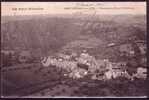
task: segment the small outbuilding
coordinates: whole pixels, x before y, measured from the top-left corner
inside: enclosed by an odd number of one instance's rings
[[[30,51],[24,50],[25,51],[21,51],[19,54],[19,58],[18,59],[20,63],[25,63],[30,62],[32,57],[31,58],[31,54]]]

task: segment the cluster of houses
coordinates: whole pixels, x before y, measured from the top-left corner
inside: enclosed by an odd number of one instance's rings
[[[75,79],[82,78],[86,76],[90,76],[92,79],[99,80],[103,80],[115,78],[120,77],[124,77],[131,80],[134,80],[134,78],[139,78],[146,79],[147,75],[147,71],[146,67],[142,66],[136,67],[137,72],[130,75],[130,74],[127,69],[131,67],[127,65],[127,62],[112,62],[107,59],[98,59],[93,56],[92,56],[85,50],[78,54],[79,53],[72,52],[71,54],[59,53],[58,53],[54,56],[50,56],[42,57],[37,59],[32,57],[30,52],[26,50],[19,51],[7,50],[1,50],[1,56],[2,60],[1,61],[1,65],[5,67],[6,66],[12,66],[13,64],[20,63],[33,63],[33,62],[38,60],[38,62],[42,64],[43,67],[49,67],[54,66],[60,69],[65,70],[64,76],[71,77]],[[124,52],[130,56],[135,54],[132,48],[131,49],[131,45],[124,45],[120,47],[120,51],[123,53]],[[141,53],[142,55],[145,55],[146,49],[142,45],[138,47],[140,47]],[[144,66],[146,61],[147,60],[143,59],[144,64],[143,64]],[[111,44],[110,47],[111,45],[113,46],[115,44]],[[143,56],[143,58],[147,58],[144,56]]]
[[[30,51],[26,50],[19,51],[13,50],[1,50],[1,65],[4,67],[12,66],[16,64],[21,64],[36,62],[35,60],[37,60],[37,58],[34,58],[31,53]]]
[[[128,79],[133,80],[136,78],[139,78],[146,79],[147,75],[147,69],[142,67],[137,68],[137,73],[132,74],[134,75],[129,75],[129,73],[127,71],[127,63],[125,62],[114,63],[109,61],[108,59],[104,59],[102,60],[98,59],[98,60],[94,57],[90,55],[84,50],[80,55],[78,55],[74,53],[72,55],[58,54],[58,56],[57,58],[51,57],[43,57],[43,60],[42,58],[41,62],[44,67],[47,67],[54,66],[61,69],[66,70],[66,73],[64,73],[64,76],[70,77],[74,79],[78,79],[83,78],[87,76],[90,76],[91,79],[100,80],[107,80],[116,78],[120,77],[124,77]]]

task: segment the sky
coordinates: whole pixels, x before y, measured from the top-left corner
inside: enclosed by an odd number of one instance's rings
[[[30,15],[47,14],[67,14],[80,13],[85,13],[89,14],[95,12],[96,10],[96,14],[146,14],[146,2],[1,2],[1,15],[4,16],[22,15]]]

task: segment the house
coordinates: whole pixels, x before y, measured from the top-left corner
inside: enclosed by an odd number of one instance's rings
[[[146,79],[147,77],[147,68],[144,68],[141,67],[137,68],[137,73],[133,75],[133,76],[137,78]]]
[[[68,60],[72,57],[71,56],[64,54],[60,53],[59,52],[58,57],[63,59]]]
[[[121,56],[135,56],[135,52],[133,47],[132,44],[127,44],[129,43],[121,45],[120,44],[119,51]]]
[[[19,54],[19,58],[18,59],[20,63],[25,63],[30,62],[32,57],[31,58],[31,53],[29,51],[25,50],[21,51]]]
[[[145,44],[141,43],[137,43],[137,45],[138,45],[142,55],[145,55],[147,50],[147,46]]]
[[[132,48],[131,44],[124,44],[120,46],[119,49],[120,52],[124,52],[128,53],[132,50],[134,49]]]
[[[16,62],[15,51],[11,50],[1,50],[1,62],[2,66],[9,66],[13,65],[14,61]]]

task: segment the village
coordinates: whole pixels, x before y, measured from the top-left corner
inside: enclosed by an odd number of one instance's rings
[[[61,70],[66,72],[62,75],[75,79],[82,78],[90,75],[90,78],[94,80],[104,80],[113,79],[119,77],[124,77],[133,81],[135,78],[139,78],[146,79],[147,75],[147,70],[145,66],[145,58],[142,58],[142,66],[136,67],[131,68],[131,69],[136,70],[135,72],[131,71],[132,72],[128,72],[130,68],[130,67],[126,61],[120,62],[112,62],[108,60],[110,59],[97,59],[93,56],[88,53],[87,50],[81,50],[83,51],[79,54],[75,53],[74,52],[69,55],[68,54],[58,53],[54,56],[39,57],[33,58],[30,53],[29,51],[23,51],[18,54],[17,54],[13,51],[3,51],[2,49],[1,53],[3,54],[4,62],[1,64],[4,64],[4,67],[8,66],[8,67],[18,63],[22,64],[29,63],[41,63],[41,66],[45,67],[49,67],[53,66]],[[130,58],[134,56],[135,56],[135,51],[132,51],[132,49],[131,45],[124,45],[120,47],[121,53],[121,55],[126,56]],[[142,55],[144,55],[146,54],[145,47],[141,45],[140,48],[139,46]],[[110,43],[108,46],[112,46]]]
[[[139,80],[144,80],[144,82],[147,78],[147,71],[146,62],[143,57],[143,62],[139,65],[143,65],[138,67],[131,66],[126,61],[116,62],[109,61],[109,59],[98,59],[96,58],[92,55],[88,53],[86,49],[84,49],[79,53],[77,53],[73,52],[68,55],[69,54],[61,53],[57,53],[56,55],[52,56],[43,56],[38,58],[34,58],[32,57],[30,52],[26,51],[20,52],[16,58],[16,53],[13,51],[2,51],[2,53],[5,57],[7,56],[8,58],[3,60],[10,60],[8,61],[12,63],[4,62],[2,67],[3,73],[8,73],[12,72],[12,74],[15,72],[24,71],[21,73],[26,73],[26,70],[29,76],[35,75],[34,76],[38,75],[37,76],[38,79],[39,77],[39,81],[43,82],[50,79],[50,82],[46,83],[46,82],[41,84],[52,84],[53,81],[56,87],[52,87],[48,85],[47,88],[43,89],[39,88],[38,92],[32,93],[34,94],[29,94],[29,96],[43,96],[52,95],[50,96],[60,95],[64,96],[65,95],[76,95],[74,96],[79,95],[78,93],[82,93],[81,92],[77,92],[77,95],[74,91],[78,91],[81,90],[79,88],[83,87],[86,85],[93,88],[96,87],[97,83],[95,82],[87,82],[90,80],[94,81],[98,81],[101,82],[97,84],[102,84],[102,82],[107,82],[113,80],[125,79],[130,81],[133,82]],[[126,45],[125,45],[120,48],[120,50],[122,49],[121,56],[122,55],[129,57],[130,57],[132,60],[135,53],[132,50],[124,49]],[[81,85],[82,86],[74,85],[72,84],[74,86],[69,87],[65,84],[71,84],[71,83],[71,81],[77,82],[77,80],[81,82],[80,83],[76,83]],[[112,94],[108,91],[110,90],[105,90],[105,92],[103,88],[103,90],[98,93],[102,92],[106,93],[103,95],[110,95]],[[25,86],[30,83],[30,81],[35,80],[33,76],[27,83],[20,83]],[[145,49],[143,50],[144,47],[142,45],[141,52],[142,55],[146,54]],[[26,89],[22,91],[26,91],[30,93],[29,91],[33,91],[31,85],[30,89]],[[61,81],[61,85],[56,85],[55,81],[56,82],[58,82],[58,80]],[[34,83],[38,83],[38,80],[33,82],[36,87],[36,84]],[[66,91],[59,94],[56,94],[63,90],[64,91]],[[27,78],[26,75],[24,76],[20,76],[25,78]],[[41,76],[43,77],[43,81],[41,81]],[[128,47],[132,47],[129,44]],[[20,78],[16,83],[18,82],[19,83]],[[34,88],[38,90],[38,87]],[[86,91],[84,89],[84,87],[82,91]],[[56,69],[57,70],[52,70],[52,69]],[[66,79],[62,78],[66,77]],[[26,81],[29,79],[25,79]],[[11,53],[11,58],[10,56]],[[53,75],[52,77],[50,76]],[[22,94],[25,95],[27,94]]]

